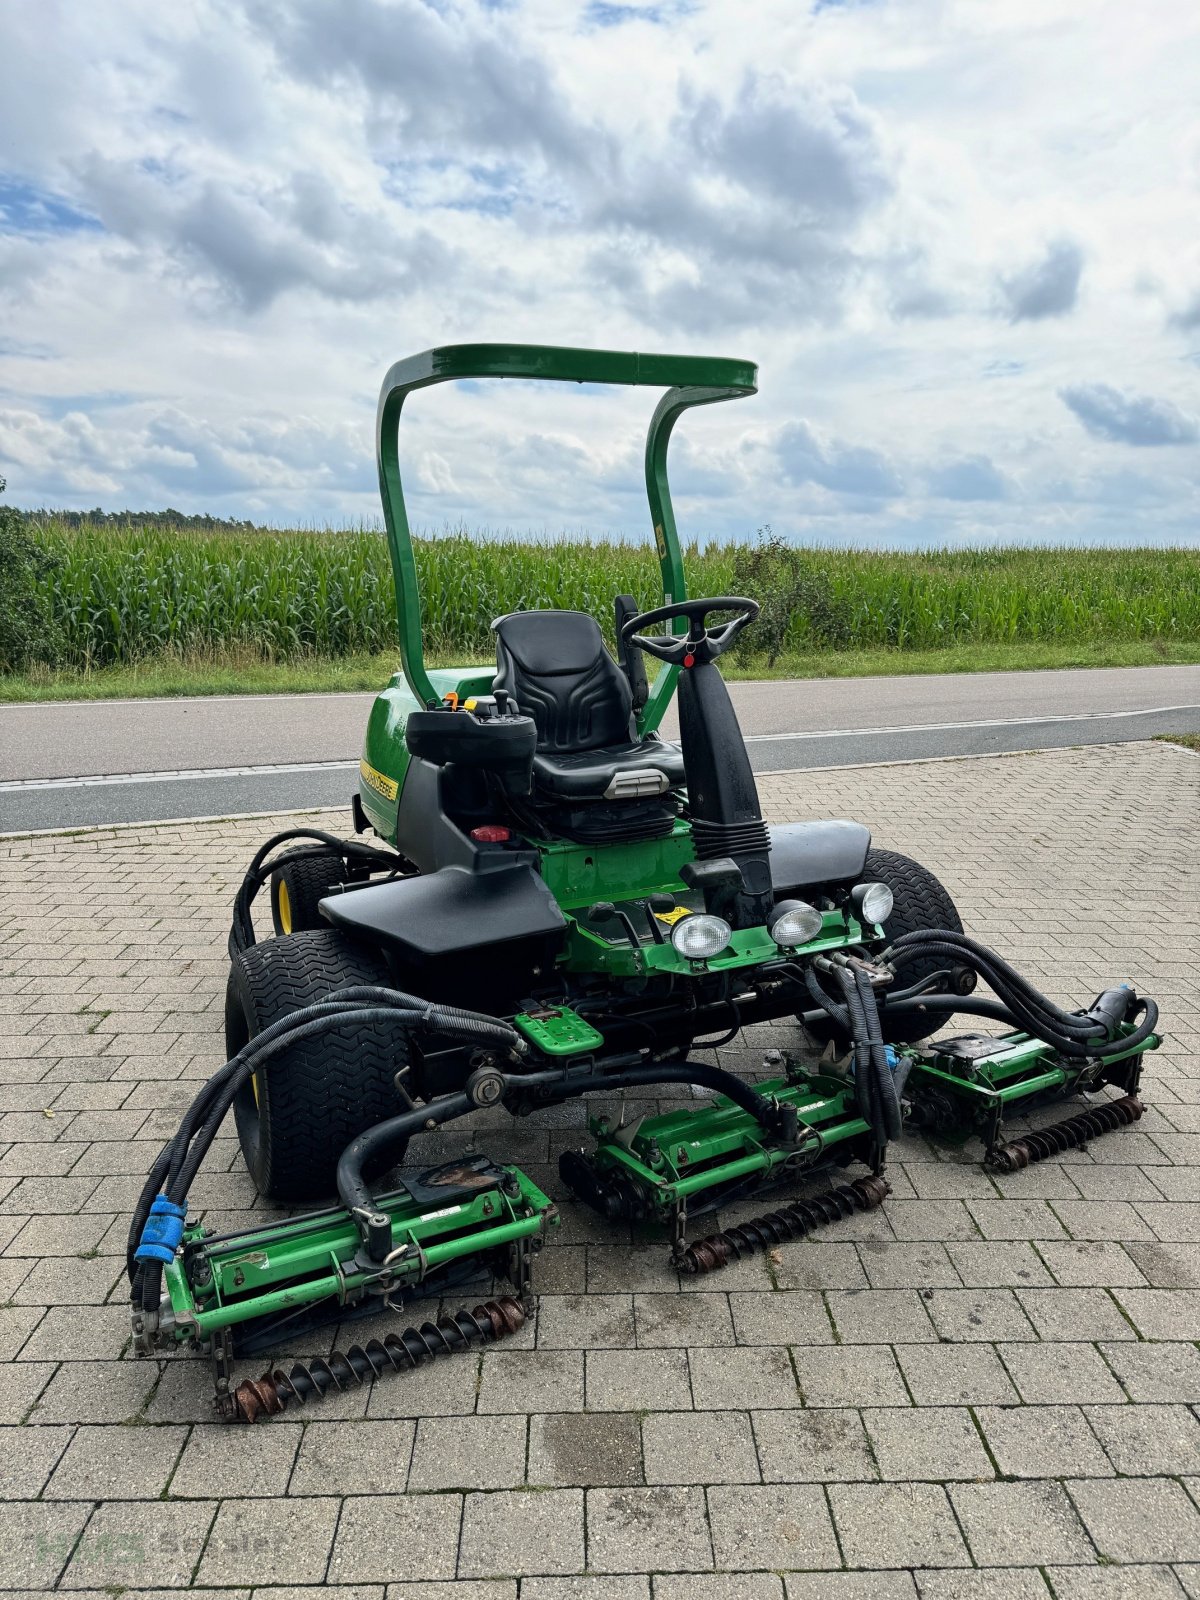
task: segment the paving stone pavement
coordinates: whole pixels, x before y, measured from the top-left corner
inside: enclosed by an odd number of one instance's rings
[[[1170,1039],[1147,1068],[1148,1115],[1134,1128],[1008,1179],[983,1175],[977,1153],[906,1138],[894,1147],[888,1207],[704,1280],[679,1282],[658,1239],[606,1226],[571,1205],[542,1262],[540,1315],[507,1346],[453,1359],[250,1430],[214,1426],[203,1362],[135,1360],[128,1348],[120,1261],[128,1211],[150,1159],[201,1082],[220,1063],[224,949],[232,888],[270,823],[178,824],[0,841],[0,1588],[156,1595],[184,1588],[276,1600],[333,1585],[355,1600],[432,1600],[455,1587],[479,1600],[1101,1600],[1200,1595],[1200,910],[1200,760],[1166,744],[1133,744],[964,761],[779,775],[759,780],[771,817],[851,815],[943,876],[972,932],[999,948],[1053,995],[1077,1003],[1126,976],[1159,996]],[[487,1115],[426,1140],[419,1162],[475,1145],[520,1162],[555,1194],[557,1153],[580,1135],[581,1106],[519,1125]],[[237,1226],[264,1214],[228,1129],[193,1192],[208,1217]],[[719,1052],[724,1065],[755,1070],[766,1046],[800,1042],[780,1023]]]

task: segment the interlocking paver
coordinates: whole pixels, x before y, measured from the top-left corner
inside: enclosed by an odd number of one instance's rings
[[[416,1427],[412,1420],[374,1420],[347,1421],[316,1420],[307,1424],[286,1485],[291,1495],[356,1495],[395,1493],[406,1481]],[[183,1493],[178,1472],[172,1483],[172,1493]]]
[[[881,1405],[907,1405],[911,1402],[895,1354],[889,1347],[863,1346],[796,1348],[795,1357],[804,1404],[809,1407],[843,1407],[858,1404]]]
[[[787,1600],[919,1600],[913,1576],[907,1572],[872,1571],[868,1572],[834,1572],[818,1574],[784,1574],[784,1580]]]
[[[653,1484],[755,1483],[773,1474],[761,1472],[749,1415],[739,1411],[699,1412],[662,1412],[646,1417],[642,1425],[642,1445],[644,1453],[646,1482]],[[759,1414],[785,1418],[802,1433],[804,1418],[790,1411]]]
[[[842,1565],[822,1491],[818,1487],[806,1485],[765,1485],[749,1487],[719,1486],[708,1490],[708,1501],[715,1565],[722,1569],[833,1569]]]
[[[217,1511],[216,1501],[170,1503],[111,1499],[96,1509],[83,1532],[59,1585],[67,1589],[100,1589],[148,1587],[171,1588],[188,1586]],[[280,1540],[281,1523],[276,1514],[275,1539]],[[240,1574],[244,1576],[245,1549],[242,1545]],[[269,1501],[257,1503],[270,1510]],[[265,1570],[275,1572],[273,1562]],[[237,1582],[237,1571],[229,1581]]]
[[[994,1350],[984,1345],[908,1347],[898,1353],[905,1381],[917,1406],[1003,1404],[1019,1399],[1016,1390]]]
[[[768,1482],[806,1482],[873,1480],[879,1477],[859,1412],[849,1409],[828,1408],[801,1412],[759,1411],[752,1418],[763,1479]]]
[[[458,1570],[460,1579],[498,1575],[557,1574],[582,1572],[584,1566],[583,1491],[577,1488],[560,1490],[501,1492],[490,1494],[472,1493],[465,1496]]]
[[[327,1568],[327,1581],[332,1584],[388,1582],[402,1575],[420,1575],[426,1580],[455,1578],[463,1496],[456,1494],[350,1497],[343,1500]],[[501,1568],[498,1561],[489,1571],[494,1574]]]
[[[1175,1573],[1167,1566],[1138,1565],[1115,1567],[1052,1567],[1048,1569],[1056,1600],[1127,1600],[1130,1596],[1140,1600],[1183,1600],[1185,1591]]]
[[[1193,1494],[1200,1494],[1200,1351],[1200,1004],[1179,947],[1200,933],[1172,860],[1200,826],[1195,758],[1159,745],[974,762],[969,802],[957,763],[895,769],[883,790],[854,771],[763,776],[760,787],[771,815],[863,814],[881,842],[926,860],[952,888],[970,930],[1006,952],[1054,997],[1075,1004],[1124,972],[1163,998],[1168,1044],[1149,1060],[1140,1126],[1011,1176],[983,1173],[977,1143],[953,1150],[906,1136],[891,1151],[892,1200],[881,1210],[697,1279],[671,1274],[657,1232],[619,1233],[576,1203],[541,1261],[542,1315],[508,1346],[441,1362],[250,1431],[217,1428],[204,1363],[115,1360],[124,1341],[123,1227],[150,1156],[221,1058],[223,947],[231,892],[264,827],[251,821],[0,843],[0,940],[20,976],[0,981],[0,1421],[0,1582],[16,1589],[53,1585],[99,1500],[66,1585],[158,1592],[196,1580],[200,1594],[260,1600],[314,1600],[326,1582],[347,1599],[416,1600],[470,1590],[484,1600],[730,1600],[1049,1600],[1036,1555],[1048,1559],[1057,1600],[1200,1594]],[[516,1125],[498,1113],[479,1119],[478,1144],[522,1163],[557,1197],[557,1152],[580,1139],[586,1107],[575,1105]],[[194,1210],[232,1229],[264,1213],[226,1128],[193,1191]],[[781,1023],[720,1054],[734,1070],[757,1069],[763,1045],[796,1047]],[[624,1568],[585,1568],[584,1503]],[[1100,1552],[1054,1555],[1080,1537],[1060,1498],[1062,1478]],[[974,1569],[945,1495],[949,1485],[978,1559],[1018,1563]],[[1111,861],[1113,889],[1097,883],[1088,862]],[[727,1222],[763,1209],[752,1201],[729,1208]],[[835,1544],[824,1491],[830,1492],[843,1544]],[[468,1149],[445,1134],[425,1148]],[[311,819],[344,830],[341,814]]]
[[[988,1571],[933,1571],[916,1574],[919,1600],[1050,1600],[1050,1592],[1040,1571],[1031,1569],[1001,1568]],[[1060,1592],[1055,1590],[1055,1600],[1061,1600]]]
[[[742,1348],[693,1350],[690,1355],[692,1386],[696,1407],[708,1409],[799,1406],[801,1399],[789,1351],[786,1347],[761,1346]],[[826,1354],[826,1352],[805,1352],[805,1356]]]
[[[409,1491],[512,1488],[524,1483],[527,1436],[526,1418],[514,1415],[480,1415],[455,1417],[424,1417],[418,1422],[408,1479]]]
[[[1092,1546],[1072,1504],[1060,1484],[1042,1479],[1023,1482],[1000,1482],[989,1484],[961,1484],[950,1487],[950,1495],[976,1562],[986,1566],[1034,1564],[1043,1565],[1051,1562],[1089,1561],[1094,1559]]]
[[[929,1290],[926,1300],[926,1308],[938,1338],[950,1342],[993,1342],[997,1340],[1034,1339],[1036,1333],[1014,1292],[1009,1288],[973,1289]]]
[[[824,1298],[815,1292],[781,1290],[775,1293],[735,1292],[728,1297],[738,1344],[804,1345],[833,1343],[834,1335]]]
[[[1072,1406],[1041,1405],[1018,1407],[979,1407],[975,1413],[1001,1474],[1021,1478],[1053,1478],[1074,1475],[1112,1476],[1114,1470],[1080,1409]],[[1114,1413],[1128,1408],[1110,1407]]]
[[[1053,1280],[1044,1261],[1029,1242],[988,1241],[955,1242],[947,1247],[949,1257],[964,1285],[974,1288],[1020,1287],[1052,1284]]]
[[[1030,1404],[1066,1404],[1090,1402],[1120,1402],[1124,1397],[1120,1386],[1095,1346],[1086,1343],[1049,1342],[1041,1343],[1005,1344],[998,1349],[1024,1401]]]
[[[84,1426],[76,1430],[45,1491],[47,1499],[77,1500],[108,1499],[116,1489],[122,1498],[158,1499],[164,1493],[188,1435],[184,1427],[134,1427]],[[210,1480],[199,1497],[211,1499],[225,1486]],[[61,1436],[66,1429],[45,1430]]]
[[[638,1416],[631,1413],[596,1412],[583,1414],[555,1413],[530,1417],[527,1478],[530,1484],[549,1486],[581,1486],[639,1484],[644,1480],[642,1442]],[[692,1413],[684,1413],[677,1419],[669,1413],[646,1419],[647,1426],[656,1421],[687,1421]]]
[[[844,1344],[892,1344],[934,1342],[937,1336],[931,1324],[924,1300],[916,1289],[872,1289],[829,1293],[827,1299],[840,1342]]]
[[[1200,1424],[1191,1410],[1181,1405],[1136,1405],[1132,1406],[1092,1406],[1085,1408],[1087,1419],[1118,1473],[1125,1476],[1150,1475],[1179,1475],[1200,1473]],[[1082,1469],[1074,1467],[1072,1475]]]
[[[1072,1499],[1098,1550],[1110,1560],[1121,1562],[1190,1561],[1200,1560],[1200,1514],[1179,1483],[1165,1477],[1072,1481],[1068,1485]]]
[[[594,1572],[630,1572],[649,1564],[663,1572],[693,1571],[713,1567],[713,1558],[703,1488],[655,1486],[643,1488],[591,1489],[587,1491],[587,1565]]]
[[[863,1416],[881,1478],[902,1481],[926,1480],[942,1482],[993,1477],[993,1469],[968,1409],[931,1407],[917,1410],[892,1408],[866,1411]]]
[[[1200,1402],[1200,1353],[1193,1344],[1159,1343],[1111,1343],[1099,1348],[1131,1399],[1136,1402]]]
[[[588,1409],[602,1411],[639,1411],[689,1409],[692,1404],[692,1386],[686,1351],[673,1349],[618,1351],[599,1350],[587,1352],[586,1389]],[[743,1402],[731,1399],[728,1404],[736,1406]]]
[[[0,1584],[12,1589],[33,1591],[52,1588],[68,1562],[91,1511],[90,1504],[71,1503],[21,1502],[0,1503]]]
[[[947,1500],[947,1490],[939,1484],[917,1483],[852,1484],[831,1486],[829,1493],[841,1545],[849,1566],[862,1568],[966,1566],[970,1559]]]

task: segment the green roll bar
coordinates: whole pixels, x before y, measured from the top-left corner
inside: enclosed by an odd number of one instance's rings
[[[670,435],[679,416],[691,407],[753,395],[757,389],[757,365],[734,359],[635,353],[535,345],[484,343],[443,346],[401,360],[388,371],[381,390],[377,414],[377,455],[381,496],[396,586],[398,628],[403,672],[417,702],[434,707],[440,698],[426,672],[423,656],[421,608],[416,567],[400,477],[398,453],[399,417],[410,392],[439,382],[490,377],[661,387],[667,390],[654,411],[647,434],[645,457],[646,484],[666,604],[687,598],[683,562],[667,477],[666,458]],[[638,721],[643,734],[657,728],[671,699],[679,668],[663,666]]]

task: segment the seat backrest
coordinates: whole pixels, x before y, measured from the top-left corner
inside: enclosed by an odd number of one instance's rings
[[[497,673],[493,686],[508,692],[525,714],[532,716],[538,726],[538,750],[564,752],[628,743],[635,737],[630,684],[607,650],[598,624],[591,615],[572,611],[527,611],[511,613],[495,620],[492,626],[497,635]]]

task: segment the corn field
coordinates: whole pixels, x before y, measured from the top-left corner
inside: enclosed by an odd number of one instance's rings
[[[164,653],[246,651],[278,661],[392,650],[396,641],[393,581],[386,540],[378,531],[195,531],[132,526],[71,528],[51,519],[38,532],[58,564],[41,581],[40,598],[56,664],[76,669],[126,664]],[[739,576],[754,597],[776,602],[784,649],[930,648],[1026,641],[1074,643],[1109,641],[1200,640],[1200,550],[1034,549],[950,550],[919,553],[811,550],[772,546],[694,545],[686,553],[690,593],[737,593]],[[428,653],[465,658],[490,653],[489,621],[508,609],[552,606],[584,610],[610,626],[613,595],[626,591],[648,606],[659,603],[656,562],[648,544],[559,539],[540,542],[478,539],[459,529],[416,541]]]

